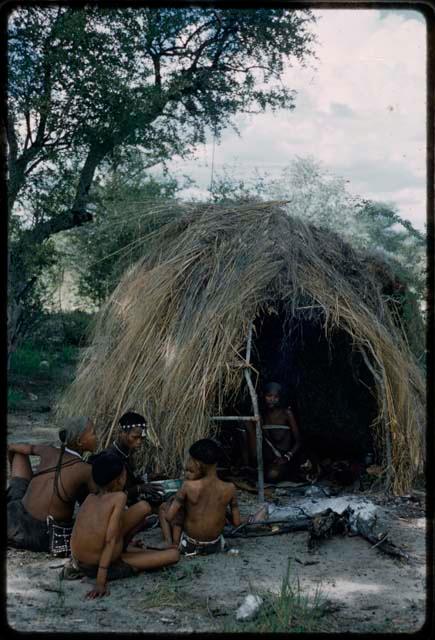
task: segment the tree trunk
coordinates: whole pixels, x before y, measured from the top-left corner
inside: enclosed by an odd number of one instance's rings
[[[81,225],[92,220],[92,215],[86,211],[89,193],[96,169],[106,155],[110,152],[112,146],[110,143],[105,145],[95,145],[90,148],[82,169],[73,204],[68,212],[55,218],[36,224],[33,228],[22,231],[20,240],[14,248],[14,252],[28,251],[28,247],[39,245],[55,234]],[[11,250],[9,242],[8,251],[8,297],[7,320],[8,348],[7,353],[7,372],[10,368],[11,356],[16,349],[22,336],[23,320],[25,311],[24,297],[37,281],[38,277],[30,274],[28,280],[25,280],[25,274],[16,273],[11,263]],[[11,211],[20,187],[19,174],[9,186],[10,192],[8,210]]]

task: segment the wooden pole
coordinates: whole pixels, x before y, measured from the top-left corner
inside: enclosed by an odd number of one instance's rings
[[[255,416],[212,416],[211,415],[210,420],[221,421],[239,421],[256,420]]]
[[[257,459],[258,481],[258,499],[259,503],[264,503],[264,475],[262,449],[262,440],[261,421],[259,411],[257,395],[252,382],[250,368],[249,369],[251,352],[253,323],[251,320],[249,327],[246,354],[246,366],[244,370],[244,375],[247,383],[251,398],[256,426],[256,439]]]

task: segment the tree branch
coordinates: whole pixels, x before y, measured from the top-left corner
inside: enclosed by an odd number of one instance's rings
[[[6,134],[9,148],[9,162],[12,163],[16,162],[18,155],[18,146],[17,137],[15,131],[14,123],[12,115],[10,109],[7,116]]]
[[[24,149],[25,151],[28,147],[29,140],[31,144],[33,144],[31,128],[30,123],[30,114],[28,110],[25,111],[26,131],[27,129],[26,137],[24,145]]]

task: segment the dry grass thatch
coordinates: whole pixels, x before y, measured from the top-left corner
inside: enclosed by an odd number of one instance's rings
[[[387,483],[396,493],[408,490],[423,459],[424,382],[406,341],[405,333],[398,328],[394,307],[382,293],[382,279],[395,279],[386,266],[367,255],[355,251],[337,236],[290,217],[275,203],[250,204],[227,207],[212,205],[178,207],[178,215],[147,240],[147,255],[126,273],[98,316],[92,345],[83,356],[74,382],[62,399],[59,408],[60,415],[88,414],[95,418],[99,426],[102,446],[108,441],[110,428],[127,408],[143,412],[151,422],[157,445],[146,454],[172,473],[188,445],[210,432],[209,416],[220,412],[222,400],[229,403],[243,383],[244,350],[250,321],[276,301],[281,301],[290,314],[297,314],[299,306],[310,307],[318,314],[320,309],[324,330],[329,337],[338,327],[350,334],[355,349],[360,350],[373,376],[379,410],[374,429],[383,452]]]

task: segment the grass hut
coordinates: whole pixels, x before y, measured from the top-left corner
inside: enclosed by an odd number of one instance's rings
[[[175,473],[187,446],[215,429],[211,415],[252,415],[244,374],[248,329],[253,322],[251,373],[257,391],[267,379],[278,379],[291,391],[306,446],[337,459],[345,455],[357,458],[372,449],[384,470],[385,486],[396,493],[407,492],[422,466],[424,439],[424,382],[409,340],[422,326],[416,305],[412,331],[403,311],[403,301],[410,299],[391,266],[374,255],[354,249],[335,234],[288,215],[278,203],[248,203],[236,205],[175,206],[175,214],[146,240],[146,255],[128,270],[97,316],[91,346],[85,350],[74,381],[61,400],[59,410],[62,415],[87,414],[96,418],[103,447],[110,439],[113,426],[124,411],[131,409],[144,413],[151,424],[155,442],[144,454],[169,473]]]

